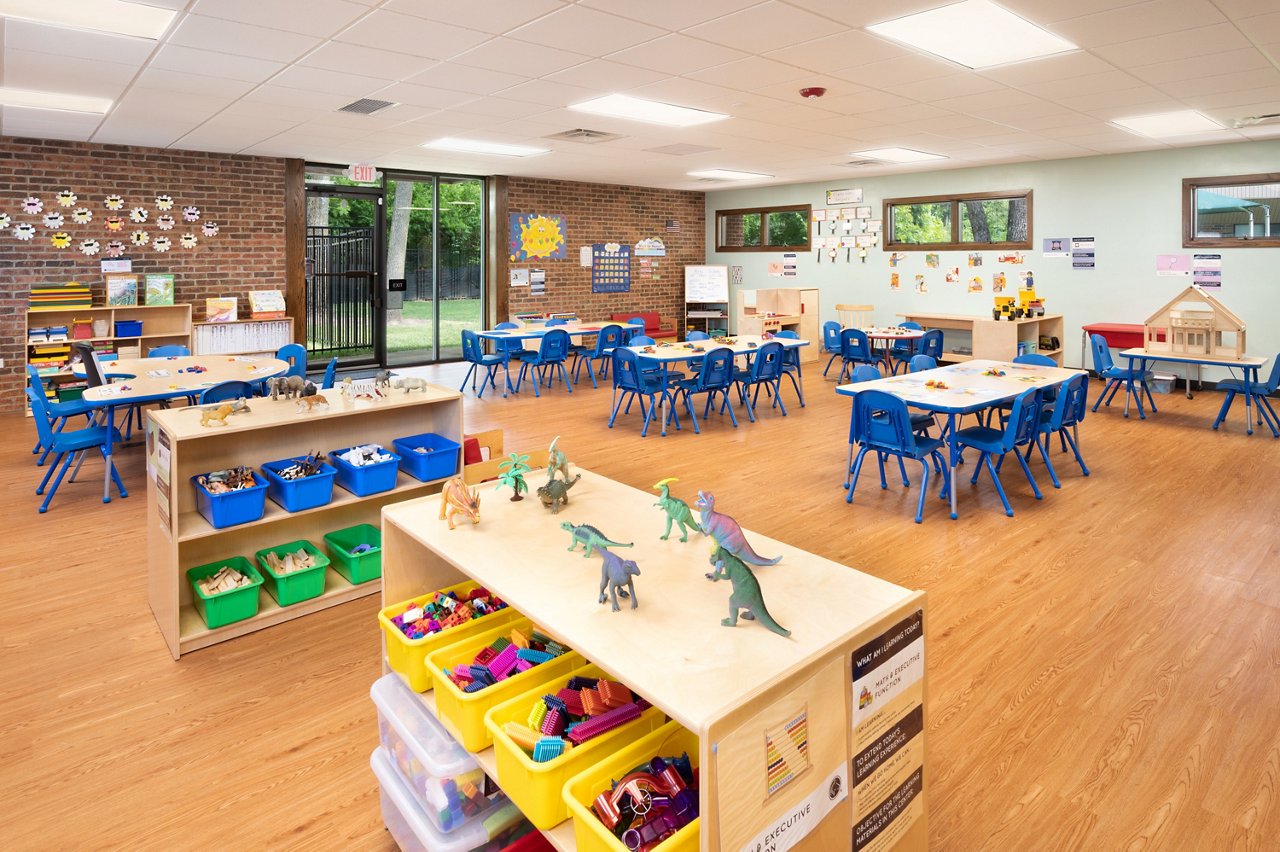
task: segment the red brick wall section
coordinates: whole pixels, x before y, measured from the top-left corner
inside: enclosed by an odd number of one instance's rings
[[[684,266],[705,264],[704,194],[699,192],[513,177],[508,178],[508,205],[510,213],[562,214],[566,221],[568,256],[565,260],[511,263],[509,267],[546,269],[546,296],[533,298],[526,287],[509,288],[509,309],[512,313],[526,311],[576,311],[583,320],[607,319],[611,312],[657,310],[667,324],[683,325],[684,304],[683,297]],[[633,257],[630,293],[594,294],[591,290],[591,268],[579,265],[579,248],[609,241],[631,244],[652,236],[663,240],[668,255],[654,259],[653,278],[641,273],[640,258]],[[509,222],[502,222],[494,238],[506,241]],[[679,232],[666,232],[667,220],[678,220]]]
[[[285,290],[284,174],[285,160],[73,142],[0,138],[0,211],[10,214],[13,223],[30,222],[38,228],[34,239],[25,243],[14,238],[13,227],[0,231],[0,359],[0,411],[15,411],[23,407],[22,386],[25,380],[25,312],[30,286],[74,280],[92,285],[96,305],[105,302],[101,255],[87,258],[76,249],[81,239],[94,238],[104,247],[113,238],[129,243],[129,232],[140,227],[152,236],[169,235],[175,246],[166,253],[129,246],[134,273],[165,272],[176,275],[176,302],[193,302],[193,321],[204,319],[204,298],[237,295],[260,289]],[[61,229],[72,236],[71,248],[56,249],[49,238],[56,231],[44,228],[39,217],[21,213],[22,200],[31,195],[43,200],[45,212],[59,210],[67,220]],[[77,205],[93,211],[93,221],[85,226],[71,223],[71,208],[58,208],[55,194],[68,188],[78,195]],[[173,196],[176,226],[166,233],[155,226],[157,194]],[[149,212],[148,222],[141,226],[127,222],[128,209],[143,205]],[[120,194],[126,202],[120,214],[110,214],[102,203],[108,194]],[[180,208],[191,204],[201,209],[201,222],[184,224]],[[121,232],[107,232],[105,221],[107,215],[124,215],[127,223]],[[190,231],[200,239],[196,249],[181,249],[178,237]],[[218,236],[201,236],[201,223],[218,222]],[[247,299],[240,298],[240,315],[248,315]]]

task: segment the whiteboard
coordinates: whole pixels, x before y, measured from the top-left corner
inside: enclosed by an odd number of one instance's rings
[[[728,302],[728,266],[685,266],[685,302]]]

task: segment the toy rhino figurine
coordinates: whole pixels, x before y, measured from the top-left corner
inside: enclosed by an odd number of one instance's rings
[[[428,382],[420,378],[412,377],[395,378],[392,382],[392,387],[402,389],[407,393],[413,390],[421,390],[425,391],[429,386]]]

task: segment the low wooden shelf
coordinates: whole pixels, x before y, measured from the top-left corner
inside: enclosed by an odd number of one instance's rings
[[[1020,342],[1035,345],[1026,347],[1028,351],[1052,358],[1059,366],[1063,366],[1063,315],[1050,314],[1013,320],[996,320],[982,316],[910,312],[897,314],[902,318],[917,322],[926,329],[944,329],[944,351],[942,360],[951,362],[977,359],[1009,361],[1018,354],[1017,347]],[[946,349],[945,330],[955,330],[970,333],[972,341],[972,353],[960,353]],[[1038,342],[1041,336],[1058,338],[1060,346],[1050,349],[1040,349]]]

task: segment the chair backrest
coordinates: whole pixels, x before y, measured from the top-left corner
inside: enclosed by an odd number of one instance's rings
[[[337,356],[331,358],[326,367],[322,378],[321,389],[333,389],[336,377],[336,369],[338,362]]]
[[[731,348],[722,346],[713,348],[706,354],[697,379],[697,390],[703,391],[729,388],[734,378],[735,357]]]
[[[568,320],[564,318],[550,318],[545,323],[545,327],[551,327],[564,325],[568,324]]]
[[[923,330],[923,326],[917,322],[908,320],[900,323],[897,325],[901,328],[913,330]]]
[[[634,346],[650,346],[655,345],[655,340],[651,337],[644,335],[636,335],[631,338],[629,345]]]
[[[27,364],[26,369],[28,377],[28,384],[31,386],[43,391],[44,387],[43,377],[42,379],[37,368],[31,364]]]
[[[928,355],[922,354],[918,354],[911,357],[910,361],[908,362],[909,372],[917,372],[934,369],[937,367],[936,359]]]
[[[496,348],[505,352],[513,352],[522,351],[524,347],[523,341],[518,339],[513,339],[501,340],[496,340]],[[509,330],[518,329],[522,326],[514,322],[507,321],[498,323],[495,327],[496,330]]]
[[[846,359],[860,358],[870,360],[871,356],[871,349],[868,335],[858,328],[845,328],[840,333],[841,355]]]
[[[1092,354],[1095,372],[1100,373],[1113,368],[1114,364],[1107,341],[1100,334],[1091,334],[1090,339],[1090,346]]]
[[[850,383],[859,383],[877,380],[882,377],[878,368],[873,365],[866,364],[856,366],[851,375]]]
[[[785,367],[800,367],[800,348],[793,346],[791,347],[783,346],[783,361]],[[798,332],[791,330],[780,330],[773,335],[775,339],[799,340],[799,336]]]
[[[462,357],[464,361],[472,363],[478,363],[480,359],[479,354],[479,338],[475,331],[468,329],[463,329],[461,335]]]
[[[287,361],[290,366],[284,375],[305,378],[307,355],[305,347],[297,343],[292,343],[282,346],[276,353],[276,358]]]
[[[943,332],[939,329],[932,329],[924,333],[920,339],[919,352],[934,358],[937,361],[941,360],[943,349]]]
[[[645,321],[643,317],[637,316],[627,318],[626,323],[630,325],[640,326],[642,329],[645,325]]]
[[[204,389],[200,395],[199,400],[200,404],[219,402],[237,399],[242,397],[249,400],[253,395],[253,386],[246,382],[238,380],[228,380]]]
[[[1073,378],[1060,388],[1055,403],[1054,415],[1057,425],[1053,427],[1054,432],[1060,428],[1073,426],[1083,421],[1088,410],[1087,401],[1089,380],[1087,374],[1082,374]],[[1057,409],[1060,405],[1064,408],[1061,418],[1057,419]]]
[[[612,374],[615,389],[634,391],[641,391],[641,385],[640,372],[637,354],[633,350],[619,346],[613,350],[612,360],[613,364]]]
[[[610,350],[623,344],[623,330],[620,324],[613,323],[603,327],[597,336],[594,355],[601,358]]]
[[[688,333],[686,337],[686,341],[693,341],[710,339],[710,335],[703,331],[695,330]]]
[[[87,381],[89,387],[104,386],[107,382],[96,354],[91,344],[80,342],[73,342],[71,347],[74,355],[78,357],[84,368]]]
[[[866,327],[871,325],[874,306],[869,304],[837,304],[835,308],[840,325],[844,328],[857,328]]]
[[[1268,394],[1274,394],[1280,387],[1280,354],[1278,354],[1273,362],[1272,370],[1266,385],[1266,390]]]
[[[189,356],[191,353],[187,346],[179,344],[174,344],[170,345],[165,345],[149,348],[147,354],[147,358],[174,357]]]
[[[1037,434],[1042,409],[1040,389],[1032,388],[1025,391],[1015,398],[1000,445],[1004,452],[1008,452],[1016,446],[1030,441]]]
[[[1036,353],[1027,353],[1029,354],[1018,355],[1013,359],[1013,363],[1018,364],[1037,366],[1054,367],[1058,366],[1056,362],[1050,357]]]
[[[799,339],[799,333],[793,330],[779,330],[774,335],[775,338],[795,339]]]
[[[840,338],[841,326],[839,322],[835,321],[827,321],[822,325],[823,343],[823,349],[828,352],[837,353],[840,351]]]
[[[26,393],[31,404],[32,414],[36,427],[41,446],[48,448],[53,446],[55,437],[51,421],[50,412],[44,391],[28,384],[26,388]]]
[[[780,378],[783,372],[784,360],[784,348],[781,343],[771,340],[760,345],[755,354],[751,369],[751,381],[772,381]]]
[[[570,339],[568,333],[561,329],[552,329],[544,334],[540,343],[538,359],[544,362],[562,361],[567,357],[570,345]]]
[[[854,395],[850,440],[865,445],[898,453],[915,454],[916,445],[906,403],[901,398],[887,392],[875,390],[866,390]]]

